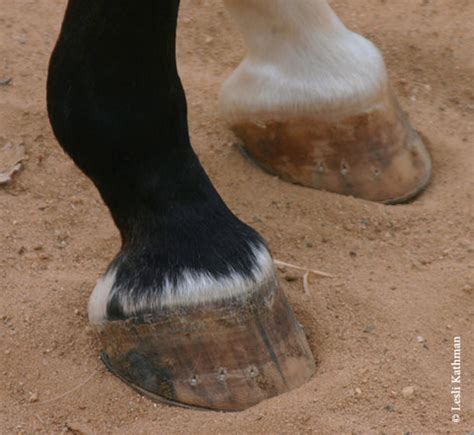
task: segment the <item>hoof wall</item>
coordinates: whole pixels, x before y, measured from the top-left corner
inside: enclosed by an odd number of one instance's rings
[[[388,91],[375,106],[373,110],[341,119],[310,118],[235,124],[230,127],[242,142],[245,152],[262,168],[288,181],[314,188],[384,203],[391,204],[409,201],[423,191],[430,181],[432,168],[430,155],[425,145],[399,106],[397,99]]]
[[[186,407],[228,411],[243,410],[263,400],[291,390],[307,382],[314,374],[315,364],[303,331],[297,322],[280,288],[271,286],[240,299],[213,304],[173,309],[145,319],[130,319],[126,321],[111,321],[98,330],[104,350],[102,359],[111,372],[142,394],[159,402]]]

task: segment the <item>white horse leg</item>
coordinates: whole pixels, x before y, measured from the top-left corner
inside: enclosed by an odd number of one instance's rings
[[[228,124],[242,142],[246,152],[264,168],[290,181],[316,188],[389,203],[405,201],[420,192],[428,183],[431,173],[431,162],[428,152],[399,106],[390,88],[382,55],[370,41],[348,30],[324,0],[224,0],[226,7],[241,29],[247,48],[247,56],[224,84],[221,93],[221,111]]]

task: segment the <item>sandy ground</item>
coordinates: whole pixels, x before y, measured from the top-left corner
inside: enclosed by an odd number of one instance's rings
[[[473,214],[474,20],[473,0],[338,0],[331,3],[349,27],[371,38],[383,50],[396,91],[414,123],[430,139],[436,177],[426,193],[411,205],[385,206],[291,185],[263,173],[241,157],[217,112],[217,93],[220,85],[244,54],[240,37],[218,0],[183,0],[180,22],[179,63],[189,102],[190,129],[195,148],[219,191],[237,215],[263,233],[277,259],[324,270],[337,276],[331,279],[310,278],[311,294],[305,294],[300,272],[280,270],[282,284],[320,362],[316,377],[302,388],[236,414],[184,410],[155,404],[141,397],[105,371],[98,359],[99,345],[87,326],[86,307],[90,291],[119,246],[118,234],[94,187],[62,152],[52,136],[45,109],[45,83],[47,63],[61,22],[66,0],[3,0],[0,7],[0,79],[13,78],[9,85],[0,85],[0,147],[4,142],[25,143],[27,159],[11,184],[0,188],[0,433],[337,433],[466,432],[474,429],[474,261]],[[462,337],[462,400],[461,423],[452,423],[450,380],[454,336]]]

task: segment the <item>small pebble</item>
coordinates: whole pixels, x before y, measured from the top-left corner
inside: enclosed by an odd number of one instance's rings
[[[30,392],[29,395],[28,401],[31,403],[37,402],[38,400],[38,393],[34,392]]]
[[[415,392],[415,388],[412,386],[407,386],[402,389],[402,396],[407,399],[412,398]]]
[[[373,332],[376,328],[375,325],[371,324],[370,324],[366,326],[363,331],[365,333],[369,333]]]
[[[416,339],[417,342],[420,343],[425,343],[426,341],[426,339],[422,336],[417,336]]]

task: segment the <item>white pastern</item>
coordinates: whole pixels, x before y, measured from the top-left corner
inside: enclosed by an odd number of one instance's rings
[[[359,35],[348,30],[331,9],[326,0],[224,0],[228,10],[239,26],[246,42],[248,53],[240,65],[225,82],[221,91],[220,104],[223,115],[229,123],[248,121],[249,117],[266,114],[274,119],[319,114],[340,116],[371,109],[370,105],[385,86],[388,80],[383,58],[379,51],[371,42]]]
[[[260,245],[252,247],[252,253],[255,259],[251,272],[246,276],[231,270],[229,275],[217,279],[208,273],[189,270],[183,270],[175,286],[172,280],[165,279],[160,289],[139,289],[135,288],[127,289],[122,288],[115,283],[116,270],[111,270],[99,280],[91,295],[89,303],[89,317],[90,323],[99,326],[107,323],[107,304],[111,297],[117,293],[123,311],[126,317],[133,317],[140,313],[157,311],[166,307],[189,306],[212,302],[216,302],[232,298],[244,296],[258,289],[260,284],[276,280],[272,257],[265,246]],[[152,297],[148,295],[159,295],[159,297]]]

